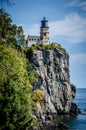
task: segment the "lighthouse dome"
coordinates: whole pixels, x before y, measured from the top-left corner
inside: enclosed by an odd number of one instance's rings
[[[45,16],[41,22],[41,28],[49,28],[48,25],[48,19],[47,21]]]

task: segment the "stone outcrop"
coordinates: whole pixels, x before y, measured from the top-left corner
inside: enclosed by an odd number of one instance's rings
[[[29,59],[33,66],[37,72],[39,77],[37,82],[34,82],[34,91],[37,88],[41,89],[45,93],[44,97],[44,101],[42,105],[41,106],[41,113],[42,115],[48,113],[47,115],[49,115],[48,117],[50,116],[50,112],[52,114],[62,114],[69,113],[70,111],[71,106],[74,100],[76,92],[75,86],[70,84],[69,64],[69,56],[67,52],[63,52],[59,49],[57,48],[53,48],[55,49],[43,49],[35,50],[31,53],[30,54]]]
[[[37,127],[37,126],[30,130],[67,130],[69,129],[69,126],[62,122],[59,122],[58,125],[50,121],[45,121],[47,122],[43,121],[39,121],[39,127]],[[27,129],[29,130],[31,129]]]
[[[58,127],[60,130],[64,130],[69,129],[69,126],[62,122],[59,122]]]
[[[71,115],[75,115],[81,113],[80,109],[78,107],[75,103],[71,103],[70,114]]]

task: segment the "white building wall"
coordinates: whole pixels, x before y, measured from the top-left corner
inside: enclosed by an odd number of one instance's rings
[[[27,44],[28,47],[32,45],[33,44],[39,44],[40,40],[40,36],[30,36],[29,34],[27,38],[28,42],[28,46]]]

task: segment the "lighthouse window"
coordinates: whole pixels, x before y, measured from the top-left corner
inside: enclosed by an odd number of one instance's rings
[[[44,36],[46,36],[46,33],[44,33]]]

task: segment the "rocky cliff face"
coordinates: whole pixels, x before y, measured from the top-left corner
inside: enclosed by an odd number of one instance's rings
[[[42,113],[48,112],[49,113],[56,113],[60,114],[65,113],[69,113],[71,105],[74,99],[76,91],[74,86],[70,84],[69,64],[69,56],[67,52],[63,53],[57,48],[53,49],[50,50],[48,49],[41,49],[33,51],[32,55],[31,53],[29,59],[31,63],[32,63],[38,74],[39,75],[38,82],[35,82],[34,85],[34,91],[37,88],[39,88],[44,91],[45,95],[44,96],[44,103],[42,107]]]

